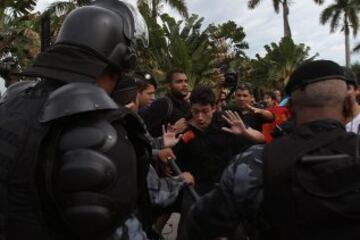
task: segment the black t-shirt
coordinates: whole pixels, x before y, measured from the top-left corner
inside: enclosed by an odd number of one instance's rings
[[[220,178],[224,169],[235,155],[243,150],[252,143],[240,136],[236,136],[222,130],[221,127],[225,126],[226,123],[222,120],[220,113],[215,113],[213,120],[209,127],[204,132],[190,125],[180,141],[177,145],[172,148],[177,158],[177,162],[182,170],[183,171],[188,171],[195,177],[195,188],[201,195],[213,189]]]
[[[229,110],[233,111],[238,113],[241,118],[246,125],[247,126],[252,128],[261,132],[262,130],[262,125],[265,123],[270,123],[265,119],[264,119],[262,115],[258,114],[253,114],[255,113],[241,111],[241,109],[235,106],[231,107],[229,107]],[[269,121],[271,122],[273,121]]]
[[[191,116],[190,109],[190,105],[185,100],[181,100],[177,98],[170,94],[169,94],[164,97],[158,99],[151,104],[151,106],[139,112],[140,115],[143,119],[146,125],[148,130],[153,137],[158,137],[162,135],[162,125],[167,125],[168,123],[173,124],[178,120],[182,118],[188,118]]]

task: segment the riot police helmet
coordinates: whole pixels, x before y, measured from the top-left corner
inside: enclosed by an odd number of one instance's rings
[[[135,66],[136,55],[134,48],[138,42],[142,42],[146,48],[148,44],[148,30],[145,21],[139,12],[137,8],[128,3],[117,0],[96,0],[89,5],[77,8],[70,13],[65,19],[61,27],[55,43],[37,57],[33,63],[24,73],[23,75],[48,78],[64,82],[88,82],[93,83],[107,68],[122,73]]]
[[[114,67],[121,70],[131,67],[135,64],[136,55],[133,47],[137,40],[141,40],[145,46],[148,44],[148,30],[145,21],[137,9],[128,3],[117,0],[96,0],[91,5],[79,8],[71,12],[66,18],[60,30],[55,44],[66,44],[80,47],[88,50],[94,53],[94,54]]]

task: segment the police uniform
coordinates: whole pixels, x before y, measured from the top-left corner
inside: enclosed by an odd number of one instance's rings
[[[292,133],[277,139],[269,145],[255,145],[236,157],[224,172],[220,184],[216,189],[202,197],[193,207],[189,215],[187,227],[187,233],[188,239],[208,239],[219,236],[231,236],[240,223],[245,227],[245,234],[252,239],[327,239],[359,239],[360,209],[358,203],[360,199],[359,186],[360,162],[356,155],[359,146],[356,146],[358,136],[346,132],[343,124],[335,120],[324,119],[306,123],[294,129]],[[305,65],[292,75],[287,88],[289,92],[315,82],[333,79],[345,80],[340,66],[332,62],[320,60],[309,65]],[[240,239],[236,235],[234,239]]]
[[[135,37],[134,32],[141,33],[134,27],[139,26],[137,16],[132,6],[116,0],[93,1],[92,5],[76,9],[66,17],[55,44],[37,57],[33,64],[24,74],[42,79],[8,92],[7,99],[2,100],[0,107],[0,155],[1,159],[0,176],[6,190],[5,227],[6,239],[121,239],[130,235],[139,237],[130,226],[141,226],[134,218],[132,214],[139,204],[146,187],[145,177],[148,170],[147,161],[151,150],[138,117],[126,109],[117,105],[105,91],[95,85],[95,81],[107,68],[120,73],[134,64],[135,56],[134,51],[131,47]]]

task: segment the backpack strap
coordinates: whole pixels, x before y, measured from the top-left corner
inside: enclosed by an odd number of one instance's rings
[[[166,101],[168,105],[168,108],[166,118],[166,122],[169,123],[170,118],[173,112],[174,106],[172,100],[167,96],[164,97],[164,98]]]
[[[306,153],[322,147],[329,144],[339,137],[344,135],[345,131],[341,128],[337,128],[330,131],[323,132],[307,138],[303,138],[297,135],[291,134],[284,137],[266,146],[264,150],[264,169],[263,173],[264,191],[264,211],[266,219],[271,225],[265,234],[270,235],[269,237],[276,237],[277,240],[293,239],[296,234],[296,229],[293,229],[293,224],[291,223],[293,207],[292,194],[293,179],[292,178],[294,169],[293,167],[300,157]]]

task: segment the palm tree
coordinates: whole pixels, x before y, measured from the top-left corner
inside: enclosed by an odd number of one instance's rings
[[[291,31],[289,22],[288,17],[290,10],[289,8],[290,0],[272,0],[273,2],[273,6],[276,13],[278,14],[280,9],[280,4],[282,8],[284,27],[284,37],[290,37],[291,39]],[[261,0],[249,0],[248,2],[248,6],[251,10],[252,9],[256,8],[259,4]],[[325,1],[323,0],[314,0],[314,2],[318,4],[321,4]]]
[[[149,25],[151,30],[149,35],[150,39],[150,44],[149,48],[140,52],[138,64],[139,69],[143,69],[150,70],[153,74],[159,78],[163,78],[166,72],[174,68],[180,68],[185,71],[189,79],[189,83],[191,87],[201,84],[213,85],[212,66],[211,62],[213,58],[213,50],[210,46],[209,36],[205,30],[201,30],[202,26],[203,18],[199,18],[197,15],[193,15],[183,21],[178,21],[167,14],[161,14],[162,25],[158,24],[154,20]]]
[[[38,29],[39,25],[37,23],[39,19],[39,13],[30,13],[35,7],[37,0],[25,0],[21,1],[3,0],[0,3],[0,58],[9,55],[14,55],[19,59],[20,65],[25,66],[36,56],[39,51],[40,42],[39,40]]]
[[[330,32],[332,33],[336,31],[340,25],[342,26],[341,30],[344,31],[345,39],[345,49],[346,67],[350,67],[350,38],[349,40],[350,32],[350,28],[352,29],[354,38],[357,34],[357,31],[359,27],[359,22],[357,14],[360,9],[360,0],[335,0],[335,2],[323,10],[320,16],[320,21],[323,25],[330,22]]]
[[[33,10],[36,5],[37,0],[24,0],[20,1],[8,0],[2,0],[0,3],[0,14],[5,14],[5,9],[10,8],[13,16],[16,17],[22,16],[29,13]]]
[[[14,18],[6,18],[2,29],[0,35],[0,58],[9,54],[17,57],[21,66],[26,67],[34,58],[38,54],[40,50],[40,38],[38,32],[39,31],[40,15],[37,13],[31,13],[20,17]]]
[[[169,4],[170,6],[171,7],[177,11],[180,15],[186,18],[188,17],[188,10],[186,5],[185,0],[138,0],[138,6],[147,5],[151,8],[151,16],[156,19],[159,15],[160,10],[161,6],[165,3]]]
[[[310,57],[309,56],[310,47],[306,46],[303,44],[295,44],[291,38],[284,37],[279,43],[273,43],[264,46],[266,54],[263,58],[256,54],[256,59],[252,60],[252,66],[253,70],[252,77],[254,84],[259,86],[274,87],[278,87],[283,88],[287,83],[290,77],[290,76],[297,67],[305,62],[312,61],[319,54],[316,54]]]

